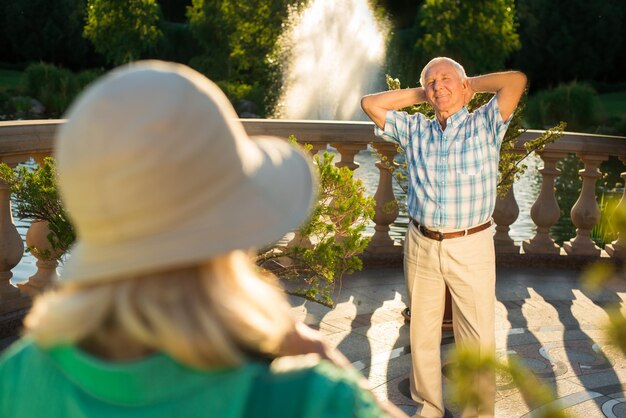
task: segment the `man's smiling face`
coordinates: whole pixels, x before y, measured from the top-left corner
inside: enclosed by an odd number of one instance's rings
[[[425,73],[424,88],[428,102],[432,105],[437,113],[442,114],[446,117],[463,108],[467,86],[467,79],[463,81],[451,63],[444,61],[432,63]]]

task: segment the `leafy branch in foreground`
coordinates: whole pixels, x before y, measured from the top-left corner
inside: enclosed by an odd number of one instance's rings
[[[370,238],[362,235],[368,223],[374,216],[374,199],[365,194],[365,188],[361,181],[354,178],[351,170],[346,167],[338,168],[333,164],[334,154],[327,152],[313,156],[321,179],[318,202],[308,222],[297,232],[294,245],[267,249],[258,256],[256,264],[269,270],[280,278],[298,282],[301,286],[296,289],[294,293],[328,306],[334,306],[333,296],[337,282],[341,286],[343,276],[362,269],[362,262],[359,256],[365,249]],[[296,141],[292,135],[291,140]]]
[[[581,285],[590,293],[598,293],[610,287],[612,282],[622,283],[624,276],[624,264],[620,266],[613,262],[607,261],[596,261],[590,265],[582,272],[581,279]],[[604,333],[610,344],[620,350],[626,356],[626,312],[620,302],[613,302],[604,307],[608,314],[608,320],[604,326]],[[626,208],[618,206],[615,210],[614,214],[612,218],[612,222],[621,235],[626,234],[626,225],[623,220],[626,220]]]
[[[568,416],[556,402],[556,396],[552,389],[544,383],[512,356],[507,357],[506,362],[500,361],[493,356],[480,356],[481,350],[471,347],[458,348],[452,352],[450,359],[449,378],[450,386],[449,390],[452,402],[464,407],[473,407],[479,409],[490,402],[481,382],[495,379],[509,381],[515,384],[525,402],[533,412],[533,416],[539,418],[564,418]]]
[[[0,180],[9,185],[15,205],[16,214],[19,218],[24,219],[47,221],[50,232],[47,237],[54,252],[32,248],[28,249],[33,252],[37,252],[42,258],[61,257],[71,246],[75,240],[75,233],[61,202],[56,185],[56,161],[50,157],[46,157],[42,165],[33,169],[27,166],[19,166],[15,170],[3,163],[0,164]]]

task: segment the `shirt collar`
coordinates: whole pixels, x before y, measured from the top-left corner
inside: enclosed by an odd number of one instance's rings
[[[446,122],[447,126],[451,126],[455,127],[459,125],[468,117],[469,113],[466,107],[464,105],[462,108],[448,118]]]
[[[254,377],[259,371],[259,364],[249,363],[237,368],[215,369],[208,371],[195,370],[182,365],[164,354],[155,354],[141,360],[122,363],[108,362],[92,356],[74,346],[58,346],[48,352],[68,378],[95,397],[112,403],[126,405],[143,405],[178,398],[201,388],[206,388],[215,385],[223,389],[231,385],[234,393],[245,394]],[[220,399],[213,399],[216,404],[220,403]],[[225,393],[220,389],[219,394]]]

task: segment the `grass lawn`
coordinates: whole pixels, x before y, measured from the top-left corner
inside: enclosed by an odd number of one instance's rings
[[[604,109],[608,116],[620,116],[626,114],[626,91],[619,91],[621,92],[608,93],[599,95],[601,101],[603,105]]]
[[[20,71],[0,69],[0,90],[4,90],[10,88],[15,88],[19,87],[22,74]]]

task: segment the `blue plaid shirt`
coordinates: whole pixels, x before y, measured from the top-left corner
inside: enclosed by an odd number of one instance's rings
[[[384,131],[377,127],[375,134],[388,141],[396,143],[405,151],[409,183],[407,200],[409,215],[418,222],[428,228],[445,228],[464,229],[486,222],[491,218],[495,204],[498,173],[499,150],[511,118],[503,122],[495,95],[488,103],[471,113],[464,107],[447,119],[447,126],[444,132],[436,118],[429,120],[421,114],[410,115],[405,112],[391,110],[387,112]]]

